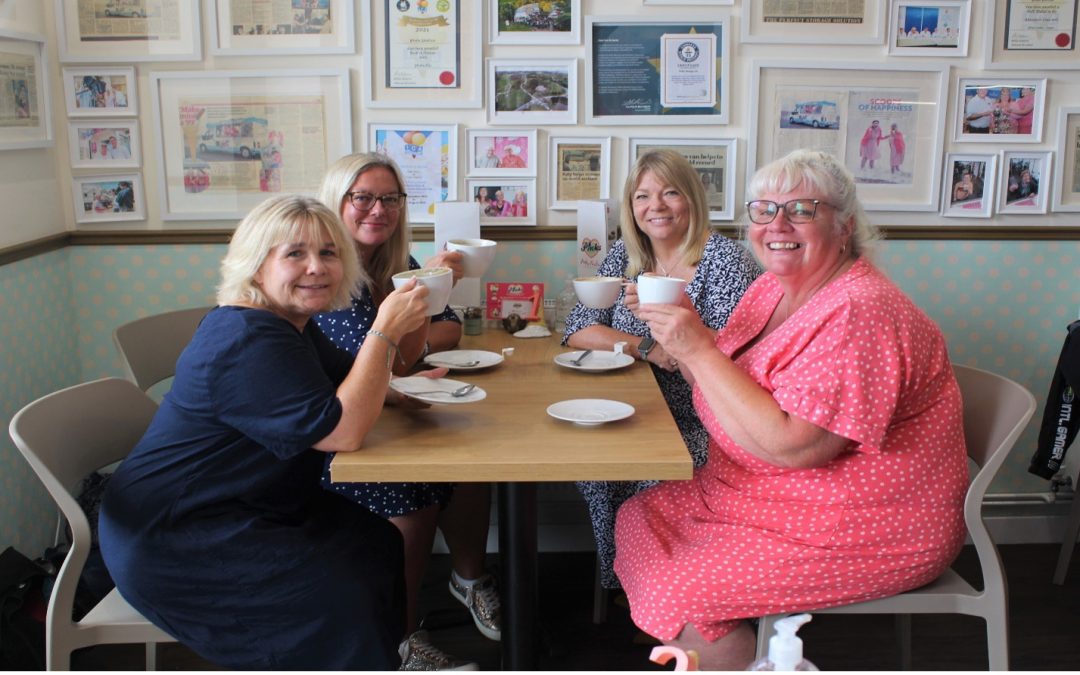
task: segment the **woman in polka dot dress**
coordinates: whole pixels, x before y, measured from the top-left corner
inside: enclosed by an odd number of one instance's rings
[[[864,257],[876,236],[856,198],[852,174],[828,154],[797,151],[763,168],[749,185],[750,244],[767,271],[747,292],[715,340],[694,312],[668,305],[641,306],[638,313],[692,383],[695,407],[711,437],[709,462],[689,481],[664,483],[629,500],[617,515],[615,569],[628,595],[634,622],[650,635],[700,654],[702,668],[741,670],[754,658],[754,633],[744,619],[784,611],[805,611],[892,595],[928,583],[944,571],[959,552],[965,533],[961,509],[967,478],[961,399],[939,328]]]

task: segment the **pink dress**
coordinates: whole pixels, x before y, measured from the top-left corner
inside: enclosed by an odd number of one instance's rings
[[[783,324],[738,357],[735,362],[771,393],[785,411],[852,440],[849,450],[822,467],[798,470],[775,467],[742,450],[724,433],[695,385],[694,402],[711,439],[709,462],[688,481],[667,481],[628,500],[617,514],[615,569],[630,601],[633,620],[641,629],[662,640],[674,639],[689,622],[710,642],[727,634],[744,618],[786,611],[804,611],[891,595],[928,583],[944,571],[959,552],[966,534],[961,508],[968,480],[960,395],[939,329],[894,285],[868,262],[860,261],[820,291]],[[717,348],[730,355],[760,333],[783,295],[775,277],[766,273],[751,286],[717,337]]]

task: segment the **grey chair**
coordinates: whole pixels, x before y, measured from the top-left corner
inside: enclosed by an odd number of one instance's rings
[[[94,471],[124,458],[141,438],[157,409],[157,404],[134,383],[120,378],[106,378],[57,391],[28,404],[13,417],[9,426],[10,436],[57,505],[72,533],[72,545],[60,569],[48,604],[46,620],[46,666],[48,670],[69,670],[72,651],[98,644],[146,643],[147,670],[154,670],[156,663],[156,644],[176,640],[152,624],[129,605],[115,588],[79,621],[73,621],[73,607],[77,585],[91,548],[91,531],[88,519],[76,499],[82,480]]]
[[[190,341],[202,319],[212,307],[205,306],[167,312],[138,319],[122,325],[114,330],[113,339],[119,351],[129,378],[145,391],[174,375],[176,362],[180,354]]]
[[[813,610],[814,614],[896,614],[901,653],[901,667],[907,671],[911,666],[911,614],[962,614],[981,617],[986,621],[989,670],[1008,670],[1008,605],[1007,582],[999,554],[982,519],[982,504],[987,488],[1035,411],[1037,401],[1028,390],[1012,380],[987,371],[953,364],[964,402],[964,428],[968,454],[977,469],[965,497],[964,508],[965,523],[979,559],[983,581],[983,590],[977,590],[952,569],[928,585],[894,596],[833,608]],[[774,622],[786,615],[779,614],[763,617],[758,628],[757,658],[767,654],[768,638],[774,634]]]

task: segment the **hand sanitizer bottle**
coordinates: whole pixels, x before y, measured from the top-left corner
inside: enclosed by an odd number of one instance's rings
[[[752,671],[818,671],[817,667],[810,662],[803,658],[803,641],[795,634],[801,626],[812,619],[811,615],[806,613],[787,617],[776,622],[775,626],[776,634],[769,639],[768,655],[754,662],[747,670]]]

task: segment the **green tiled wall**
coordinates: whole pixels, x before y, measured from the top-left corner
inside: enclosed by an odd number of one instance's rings
[[[45,393],[78,381],[123,374],[111,337],[114,327],[135,318],[176,308],[212,303],[223,245],[73,247],[0,268],[0,399],[5,421],[25,403]],[[877,261],[943,329],[954,361],[999,372],[1028,386],[1040,401],[1045,395],[1067,325],[1080,311],[1080,242],[899,241],[883,243]],[[39,551],[51,535],[51,506],[4,433],[0,453],[0,547],[11,544],[27,553]],[[492,281],[542,280],[555,295],[573,273],[573,243],[561,242],[510,242],[502,244],[486,279]],[[1034,444],[1037,425],[1032,424],[995,482],[994,492],[1043,492],[1048,485],[1025,471]],[[416,244],[415,255],[422,260],[431,253],[431,244]]]

